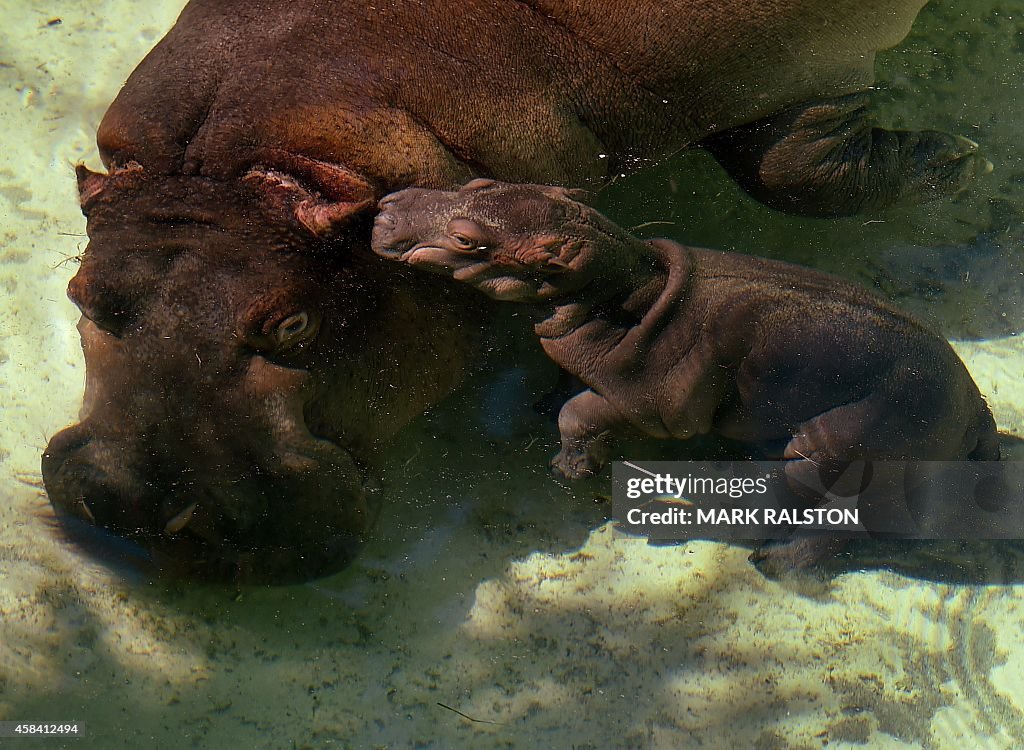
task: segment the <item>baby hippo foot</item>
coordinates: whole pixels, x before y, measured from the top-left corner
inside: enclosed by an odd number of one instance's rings
[[[588,441],[563,441],[561,450],[550,462],[551,469],[556,475],[569,480],[577,480],[598,475],[607,463],[611,452],[611,432],[606,432]]]
[[[559,413],[558,424],[561,437],[561,451],[551,460],[551,467],[556,474],[571,480],[597,475],[610,459],[614,439],[612,428],[622,422],[622,418],[612,404],[592,390],[587,389],[568,400]]]
[[[784,541],[770,540],[757,547],[748,558],[766,578],[777,579],[790,572],[809,569],[837,555],[847,545],[848,539],[823,536],[807,536]]]

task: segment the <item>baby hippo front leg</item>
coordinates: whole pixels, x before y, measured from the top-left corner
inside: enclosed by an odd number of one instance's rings
[[[610,402],[594,391],[587,389],[565,403],[559,414],[558,425],[561,438],[561,450],[552,460],[550,465],[554,472],[570,480],[574,480],[597,475],[608,461],[613,443],[613,430],[626,421]]]

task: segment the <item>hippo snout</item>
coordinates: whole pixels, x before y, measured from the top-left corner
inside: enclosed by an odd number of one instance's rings
[[[287,581],[323,575],[347,564],[355,555],[374,519],[362,473],[347,452],[330,442],[309,436],[291,435],[251,467],[225,467],[221,475],[201,474],[184,470],[171,474],[159,468],[163,461],[107,436],[87,421],[61,431],[52,438],[42,457],[42,471],[47,493],[67,536],[86,545],[85,529],[94,529],[147,547],[171,572],[203,578]],[[178,466],[189,466],[189,461],[176,461]]]
[[[129,468],[133,461],[128,452],[114,448],[97,436],[83,423],[64,429],[52,438],[43,454],[41,468],[44,481],[51,501],[57,511],[120,534],[134,535],[143,529],[147,523],[139,503],[145,488],[133,479],[134,472]],[[117,461],[109,460],[114,455],[119,456]]]

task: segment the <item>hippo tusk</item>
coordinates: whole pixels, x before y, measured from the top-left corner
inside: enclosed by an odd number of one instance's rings
[[[198,506],[198,502],[193,502],[168,521],[165,526],[164,531],[167,535],[172,536],[176,534],[186,527],[192,521],[195,512]]]
[[[90,523],[94,525],[97,523],[95,518],[85,501],[80,499],[75,502],[74,508],[78,515]]]

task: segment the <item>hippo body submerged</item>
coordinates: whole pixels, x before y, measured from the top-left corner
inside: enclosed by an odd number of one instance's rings
[[[794,489],[817,486],[815,477],[838,472],[851,461],[908,461],[999,460],[1000,450],[994,419],[972,378],[947,341],[883,299],[843,280],[789,263],[686,246],[669,240],[640,241],[569,195],[564,188],[502,184],[478,178],[454,193],[410,188],[383,199],[373,235],[373,249],[384,257],[458,280],[498,300],[542,304],[546,318],[535,327],[549,357],[588,387],[563,405],[558,420],[562,447],[551,466],[570,480],[598,473],[609,459],[611,438],[629,431],[657,438],[685,439],[711,433],[752,444],[787,462],[785,471]],[[812,538],[778,557],[808,563],[817,559]],[[772,560],[768,568],[784,567],[782,560]]]
[[[194,0],[171,31],[134,72],[102,121],[97,140],[107,175],[79,169],[79,186],[91,241],[68,293],[84,314],[80,325],[88,373],[81,423],[53,437],[43,457],[43,478],[54,506],[89,522],[155,545],[175,559],[228,576],[314,575],[337,566],[370,521],[362,477],[380,442],[453,389],[475,345],[463,326],[470,296],[390,267],[367,252],[372,207],[385,193],[407,186],[452,187],[475,175],[570,185],[595,183],[690,145],[706,145],[746,189],[770,204],[809,214],[847,213],[956,192],[987,165],[967,140],[930,131],[894,133],[871,127],[864,111],[875,51],[900,41],[922,4],[921,0],[789,0],[756,7],[739,0],[631,3],[486,0],[364,3],[309,0]]]

